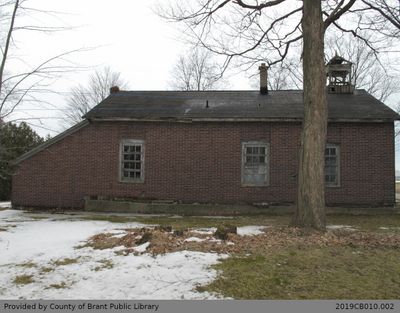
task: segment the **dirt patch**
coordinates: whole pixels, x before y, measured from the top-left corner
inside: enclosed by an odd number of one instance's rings
[[[199,233],[191,229],[177,232],[163,228],[157,228],[125,229],[126,234],[118,237],[111,233],[104,233],[96,235],[90,238],[85,246],[89,246],[95,249],[103,249],[119,247],[124,247],[115,252],[118,254],[126,255],[131,253],[138,254],[145,252],[155,255],[186,250],[206,252],[225,253],[256,253],[261,250],[267,250],[282,247],[294,246],[299,247],[319,247],[342,246],[374,248],[379,247],[400,247],[400,234],[391,234],[377,233],[340,229],[329,230],[325,233],[315,232],[305,232],[301,229],[285,227],[273,227],[266,229],[262,234],[250,236],[242,236],[232,233],[226,233],[226,240],[218,240],[212,235]],[[138,246],[143,245],[144,241],[149,243],[143,251],[138,250]]]

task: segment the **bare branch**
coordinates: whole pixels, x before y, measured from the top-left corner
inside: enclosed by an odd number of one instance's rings
[[[218,65],[213,59],[211,53],[207,50],[206,50],[199,47],[184,55],[180,56],[172,71],[172,79],[169,84],[173,89],[184,90],[214,90],[226,85],[226,83],[220,79],[221,77],[218,71]]]
[[[394,26],[398,29],[400,29],[400,5],[398,2],[398,8],[390,7],[385,0],[379,0],[375,2],[364,0],[361,1],[368,6],[367,7],[378,12],[385,18]],[[377,6],[381,3],[381,7]]]
[[[19,0],[15,0],[14,8],[13,11],[11,21],[7,35],[6,41],[3,54],[2,57],[2,61],[0,67],[0,95],[2,91],[3,80],[3,76],[6,62],[10,45],[10,42],[12,35],[14,27],[15,19],[19,5]],[[1,105],[0,107],[0,111],[1,113],[1,109],[3,105]]]
[[[103,67],[105,68],[95,71],[89,78],[89,80],[86,86],[79,85],[71,89],[71,94],[67,99],[67,105],[66,110],[63,114],[64,122],[65,126],[71,126],[81,121],[83,116],[93,107],[99,103],[108,96],[110,87],[115,86],[122,88],[127,88],[128,84],[121,78],[121,74],[118,72],[112,71],[110,67]]]
[[[351,7],[353,6],[356,1],[357,0],[350,0],[346,5],[342,7],[342,5],[344,2],[345,1],[340,1],[340,2],[334,10],[329,14],[327,19],[324,22],[324,29],[326,30],[329,26],[340,18],[344,13],[348,12]]]

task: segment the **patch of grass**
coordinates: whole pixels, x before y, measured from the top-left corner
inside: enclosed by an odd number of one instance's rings
[[[0,226],[0,231],[3,231],[4,232],[8,230],[5,228],[1,228]]]
[[[110,260],[106,259],[102,259],[104,260],[97,261],[102,264],[101,265],[94,268],[94,271],[99,271],[105,269],[112,269],[114,267],[114,263]]]
[[[388,232],[386,231],[396,232],[400,232],[400,215],[396,214],[392,214],[388,215],[332,215],[328,215],[327,220],[328,224],[343,225],[350,225],[357,228],[361,230],[369,231]],[[380,228],[385,226],[389,230],[382,229]]]
[[[138,221],[134,218],[127,216],[106,215],[87,215],[89,216],[84,216],[80,219],[86,220],[105,221],[107,221],[115,223],[126,223]]]
[[[41,220],[48,219],[48,217],[44,216],[30,216],[31,219],[36,220]]]
[[[237,227],[249,225],[272,226],[288,226],[291,220],[291,214],[281,215],[271,216],[267,215],[249,216],[237,216],[227,219],[208,217],[179,217],[157,216],[141,216],[136,218],[137,221],[146,224],[171,225],[175,229],[181,229],[205,227],[217,227],[221,225],[230,224]],[[361,230],[374,231],[386,231],[379,228],[382,227],[387,227],[391,231],[396,232],[400,232],[400,215],[396,214],[391,214],[387,215],[327,215],[327,223],[335,225],[350,225]]]
[[[220,272],[218,278],[207,286],[198,287],[199,291],[216,292],[237,299],[392,299],[397,298],[400,293],[400,249],[372,249],[345,247],[338,246],[322,248],[312,247],[299,247],[283,248],[248,257],[232,257],[213,267]]]
[[[78,263],[78,259],[80,258],[63,258],[65,259],[61,259],[53,261],[53,264],[57,266],[62,266]]]
[[[21,263],[16,265],[16,266],[26,268],[33,268],[37,266],[36,263],[30,262],[24,262],[26,263]]]
[[[13,281],[14,283],[15,284],[20,285],[24,285],[29,284],[34,282],[33,278],[33,275],[18,275],[20,276],[16,276]]]
[[[180,229],[210,227],[217,227],[222,225],[229,224],[237,227],[249,225],[261,225],[259,226],[267,225],[284,226],[289,224],[291,216],[287,215],[277,216],[261,216],[236,216],[228,219],[226,218],[204,217],[185,217],[153,216],[145,217],[141,216],[136,218],[136,221],[145,224],[156,224],[164,226],[171,225],[173,229]]]
[[[83,219],[90,220],[95,220],[108,221],[118,223],[139,222],[145,224],[155,225],[155,224],[163,226],[170,225],[175,229],[180,230],[190,228],[213,227],[217,227],[221,225],[230,224],[237,227],[249,225],[272,226],[285,226],[290,224],[292,214],[286,214],[284,215],[272,215],[236,216],[229,218],[208,217],[188,216],[151,216],[139,216],[133,217],[109,215],[94,215],[82,217]],[[374,215],[341,215],[333,214],[327,216],[327,220],[328,224],[341,225],[350,225],[361,230],[375,231],[384,232],[389,230],[380,229],[380,227],[387,227],[392,232],[400,232],[400,214]]]
[[[61,284],[52,284],[46,287],[45,289],[64,289],[68,288],[67,284],[64,282],[59,283]]]
[[[40,269],[40,273],[43,274],[44,274],[54,271],[54,268],[50,267],[43,267]]]

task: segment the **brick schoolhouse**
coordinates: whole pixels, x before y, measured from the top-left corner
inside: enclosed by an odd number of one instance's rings
[[[18,161],[18,167],[12,182],[12,203],[14,207],[38,207],[83,208],[85,197],[173,200],[185,203],[226,203],[249,204],[258,202],[277,203],[294,203],[296,198],[298,162],[298,155],[303,114],[303,93],[299,90],[267,91],[267,68],[263,64],[260,68],[260,91],[122,91],[113,87],[109,96],[85,115],[82,122],[24,155]],[[327,65],[328,85],[328,130],[325,154],[326,205],[346,205],[369,206],[395,205],[394,140],[394,122],[400,116],[364,90],[355,90],[349,82],[350,64],[337,56]]]

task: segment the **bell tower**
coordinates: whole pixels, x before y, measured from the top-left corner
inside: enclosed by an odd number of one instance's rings
[[[328,93],[353,93],[354,89],[354,85],[352,85],[351,73],[352,63],[337,55],[337,54],[326,64],[326,70],[328,81],[328,85],[327,87]]]

